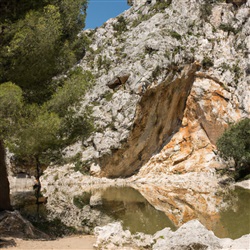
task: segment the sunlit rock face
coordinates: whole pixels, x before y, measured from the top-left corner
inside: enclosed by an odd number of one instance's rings
[[[216,196],[218,178],[215,170],[226,166],[217,155],[216,140],[231,123],[250,116],[250,63],[249,59],[250,43],[250,1],[234,1],[210,4],[205,1],[174,0],[167,2],[139,2],[117,18],[110,19],[101,27],[93,31],[88,30],[83,32],[91,41],[85,57],[80,61],[78,66],[91,71],[96,77],[95,85],[82,99],[79,112],[83,112],[87,108],[91,110],[96,130],[84,143],[80,141],[63,150],[66,158],[78,155],[82,164],[90,168],[90,174],[96,177],[130,177],[124,182],[133,182],[148,200],[167,214],[176,226],[196,217],[205,223],[212,224],[208,227],[213,229],[213,222],[209,218],[217,219],[217,206],[222,200]],[[74,183],[81,184],[84,179],[93,177],[83,177],[76,167],[76,161],[67,166],[50,167],[46,171],[47,180],[43,177],[42,184],[46,189],[46,196],[53,197],[47,200],[52,212],[56,204],[60,207],[57,200],[67,201],[67,196],[60,194],[58,199],[55,188],[67,187],[64,192],[75,192]],[[72,218],[83,218],[75,211],[68,215]],[[98,204],[99,198],[97,193],[92,199],[93,204]],[[146,187],[140,187],[140,183],[153,185],[146,191]],[[57,187],[54,182],[60,182]]]
[[[242,116],[238,101],[235,96],[218,83],[211,79],[203,78],[203,75],[198,74],[190,94],[187,100],[186,107],[180,128],[173,136],[169,142],[163,148],[160,152],[152,157],[145,166],[140,169],[139,175],[143,176],[148,174],[153,175],[158,173],[179,174],[190,172],[209,172],[214,169],[223,167],[223,163],[219,161],[216,151],[215,143],[218,138],[227,127],[229,123],[239,120]]]
[[[250,41],[249,0],[238,7],[231,3],[221,3],[209,4],[205,1],[174,1],[161,2],[155,1],[148,3],[142,2],[126,11],[118,19],[112,18],[95,31],[85,31],[85,35],[90,36],[92,43],[89,51],[79,64],[84,70],[91,70],[96,76],[96,84],[83,99],[80,112],[87,107],[91,108],[96,128],[96,132],[83,142],[84,149],[79,143],[65,149],[65,156],[73,156],[78,152],[81,156],[81,160],[89,165],[92,174],[101,177],[126,177],[134,175],[143,166],[139,174],[143,176],[150,172],[178,173],[209,171],[223,166],[216,154],[216,141],[229,124],[249,116],[250,108],[249,61],[248,54]],[[121,32],[117,31],[119,27],[127,27]]]
[[[145,163],[150,159],[151,155],[159,149],[178,129],[180,127],[183,116],[186,100],[192,86],[197,68],[197,63],[192,64],[192,65],[185,67],[177,77],[173,75],[173,72],[170,72],[165,81],[159,85],[153,86],[146,91],[138,104],[134,126],[126,143],[124,143],[120,149],[113,152],[112,156],[108,155],[100,160],[100,165],[103,166],[102,169],[101,175],[111,177],[130,176],[134,173]]]

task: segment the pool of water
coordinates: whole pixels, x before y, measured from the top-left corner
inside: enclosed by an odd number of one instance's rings
[[[117,187],[111,187],[102,192],[102,203],[95,207],[102,212],[117,220],[122,222],[124,229],[129,229],[133,233],[139,232],[143,232],[149,234],[153,234],[158,231],[166,227],[170,227],[172,230],[176,230],[176,228],[169,218],[165,214],[165,213],[156,209],[136,190],[132,188],[128,187],[119,188]]]
[[[218,225],[218,230],[215,231],[215,234],[219,237],[228,237],[234,239],[240,238],[243,235],[250,233],[250,190],[246,190],[241,188],[237,188],[225,199],[228,199],[230,204],[227,208],[222,210],[220,213],[220,227]],[[219,228],[222,228],[224,230],[219,230]]]
[[[84,215],[84,209],[86,206],[91,210],[100,212],[100,216],[104,214],[106,215],[114,221],[121,221],[124,229],[129,229],[132,233],[141,232],[149,234],[153,234],[158,231],[166,227],[170,227],[174,232],[177,228],[173,222],[173,216],[169,216],[169,204],[166,203],[166,207],[161,207],[162,212],[149,203],[139,191],[130,187],[109,187],[107,188],[89,189],[74,196],[69,199],[73,202],[67,205],[67,209],[77,210]],[[229,204],[217,214],[210,218],[207,217],[208,224],[214,224],[211,228],[204,224],[204,219],[202,222],[208,229],[212,229],[217,237],[224,238],[230,238],[235,239],[240,237],[243,235],[250,233],[250,191],[245,189],[237,188],[226,196],[222,197],[224,203]],[[26,214],[32,214],[33,218],[36,214],[36,206],[30,204],[22,207],[22,213]],[[42,205],[40,208],[40,215],[46,216],[46,211]],[[60,204],[61,208],[64,204]],[[98,224],[93,226],[99,226]]]

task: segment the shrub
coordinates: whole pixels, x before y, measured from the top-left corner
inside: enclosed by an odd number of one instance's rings
[[[229,24],[220,24],[219,29],[223,30],[224,32],[228,32],[228,33],[232,32],[234,35],[237,34],[238,30],[234,28],[234,27]]]
[[[178,40],[181,40],[181,35],[175,31],[174,30],[170,30],[169,33],[170,36]]]
[[[110,59],[108,59],[106,55],[103,57],[100,55],[99,54],[97,61],[97,66],[98,70],[101,70],[102,68],[105,69],[106,72],[108,72],[111,66],[111,62],[112,63]]]
[[[152,6],[152,9],[158,12],[162,12],[163,11],[171,5],[172,1],[173,0],[167,0],[165,1],[157,1],[155,5]]]
[[[161,68],[158,64],[154,70],[153,69],[152,76],[154,80],[156,78],[161,74],[162,70]]]
[[[235,163],[236,170],[239,174],[238,178],[244,177],[245,175],[249,174],[250,170],[250,119],[246,118],[237,123],[230,126],[222,135],[217,142],[217,147],[220,155],[223,159],[228,160],[233,159]]]
[[[207,69],[213,66],[214,64],[211,58],[207,56],[205,56],[202,61],[202,67],[205,69]]]
[[[117,19],[117,23],[114,24],[113,27],[116,32],[116,35],[120,35],[124,32],[128,30],[127,27],[126,19],[122,16],[119,16]]]
[[[67,112],[69,107],[73,106],[74,105],[79,102],[80,99],[93,84],[94,80],[94,78],[90,71],[85,71],[84,73],[80,67],[76,67],[75,69],[71,70],[66,78],[59,80],[55,83],[60,86],[56,89],[56,91],[52,97],[46,104],[46,105],[50,111],[56,112],[60,116],[64,116]]]

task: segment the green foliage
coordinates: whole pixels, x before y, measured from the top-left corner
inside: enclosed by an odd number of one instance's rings
[[[132,27],[136,27],[137,26],[141,23],[145,21],[146,21],[151,18],[153,14],[152,13],[150,14],[140,14],[137,19],[133,20],[132,25]]]
[[[15,131],[16,122],[17,123],[20,116],[21,110],[23,106],[23,102],[22,91],[18,86],[10,82],[0,84],[0,139],[4,139],[6,137],[11,133]]]
[[[52,3],[59,6],[61,17],[63,29],[63,34],[66,39],[72,39],[74,40],[78,33],[82,30],[85,25],[86,12],[87,6],[87,1],[83,0],[63,0],[57,1],[59,0],[53,0]]]
[[[172,1],[173,0],[168,0],[164,1],[157,1],[156,4],[155,3],[152,7],[152,10],[154,10],[158,12],[162,12],[171,5]]]
[[[66,146],[67,145],[71,144],[78,140],[82,140],[83,142],[94,130],[95,132],[95,128],[92,116],[90,111],[86,110],[84,114],[82,114],[78,115],[73,112],[69,112],[66,116],[62,118],[62,125],[60,129],[60,136],[62,139],[62,144]]]
[[[83,29],[86,13],[86,0],[42,0],[38,1],[30,0],[1,0],[0,5],[0,137],[14,154],[16,159],[36,165],[38,179],[41,173],[41,164],[47,164],[60,158],[60,150],[76,140],[86,138],[94,129],[93,120],[88,110],[77,113],[77,104],[93,83],[93,77],[90,72],[84,72],[79,68],[69,71],[66,78],[62,76],[85,54],[85,46],[89,46],[91,39],[77,34]]]
[[[50,111],[57,113],[60,117],[64,116],[68,113],[68,109],[77,103],[80,99],[93,84],[94,78],[90,71],[85,71],[84,73],[80,67],[77,67],[70,71],[69,72],[65,79],[64,77],[54,82],[58,87],[52,97],[46,104],[46,105]]]
[[[204,56],[204,57],[201,64],[203,65],[201,66],[205,69],[207,69],[213,66],[214,64],[211,58],[207,56]]]
[[[78,171],[84,175],[89,175],[90,167],[90,162],[88,161],[84,161],[78,160],[75,164],[74,171],[76,172]]]
[[[242,74],[242,71],[238,64],[239,63],[236,63],[231,66],[230,65],[226,63],[222,63],[220,66],[220,67],[223,71],[224,72],[228,70],[232,73],[234,74],[234,79],[236,83],[237,83]]]
[[[169,33],[170,36],[178,40],[182,40],[180,39],[182,38],[180,34],[173,30],[170,30]]]
[[[205,3],[204,3],[200,6],[201,18],[205,20],[206,21],[208,21],[209,17],[212,13],[212,9],[214,4],[226,2],[226,0],[206,0]]]
[[[158,64],[152,73],[153,80],[154,79],[155,79],[161,74],[162,70],[160,66]]]
[[[238,30],[234,28],[234,27],[229,24],[222,24],[224,23],[220,24],[219,29],[220,29],[226,32],[230,33],[231,31],[235,36],[238,32]]]
[[[119,16],[117,19],[117,23],[114,24],[113,27],[116,32],[117,37],[118,36],[122,34],[122,33],[127,31],[128,30],[127,27],[126,19],[122,16]]]
[[[47,111],[45,111],[34,105],[33,105],[26,109],[27,110],[29,109],[28,113],[26,110],[26,117],[24,117],[20,120],[21,125],[18,129],[16,137],[9,140],[8,145],[11,151],[15,153],[17,156],[26,158],[27,157],[35,159],[40,158],[46,153],[50,150],[55,149],[58,144],[58,134],[60,127],[60,118],[54,113],[50,113]]]
[[[106,54],[105,56],[103,56],[99,55],[97,61],[97,66],[98,70],[105,69],[106,72],[108,72],[111,66],[111,60],[107,58]]]
[[[235,162],[236,168],[239,168],[245,166],[250,167],[250,118],[246,118],[235,124],[230,126],[217,141],[217,147],[219,151],[220,156],[226,160],[233,159]]]
[[[111,102],[114,92],[107,91],[105,92],[103,98],[104,96],[105,100],[109,102],[110,100]]]
[[[206,21],[208,21],[209,17],[212,13],[212,4],[210,3],[205,3],[200,6],[201,18],[205,20]]]
[[[51,88],[51,78],[65,71],[73,65],[84,53],[84,48],[78,48],[84,46],[84,41],[76,35],[84,26],[86,5],[86,1],[76,0],[64,0],[60,1],[54,0],[50,0],[36,1],[41,3],[34,3],[35,1],[29,0],[18,1],[10,0],[10,2],[3,3],[4,8],[1,14],[6,18],[0,18],[1,37],[0,42],[0,82],[12,81],[23,89],[24,95],[29,102],[43,103],[44,101],[48,100],[53,92],[53,88]]]
[[[56,92],[48,102],[44,105],[50,112],[54,112],[60,116],[61,120],[61,125],[59,133],[61,138],[62,145],[67,145],[74,142],[79,139],[83,140],[88,137],[90,133],[94,131],[94,126],[90,111],[86,109],[83,114],[79,114],[76,112],[76,108],[79,104],[82,97],[91,86],[93,85],[94,79],[93,75],[88,71],[83,72],[81,68],[77,67],[69,72],[68,77],[61,79],[59,79],[57,85],[59,85]]]

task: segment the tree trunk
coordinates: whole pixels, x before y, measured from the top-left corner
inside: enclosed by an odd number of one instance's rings
[[[7,175],[7,171],[5,159],[5,151],[4,144],[2,140],[0,140],[0,211],[7,210],[12,210],[12,208],[10,202],[10,194],[9,183]]]
[[[36,197],[37,211],[37,216],[39,216],[39,199],[41,191],[41,185],[40,181],[41,171],[41,165],[39,159],[39,157],[37,156],[35,157],[36,161],[36,169],[37,175],[36,177],[37,185],[35,193]]]

